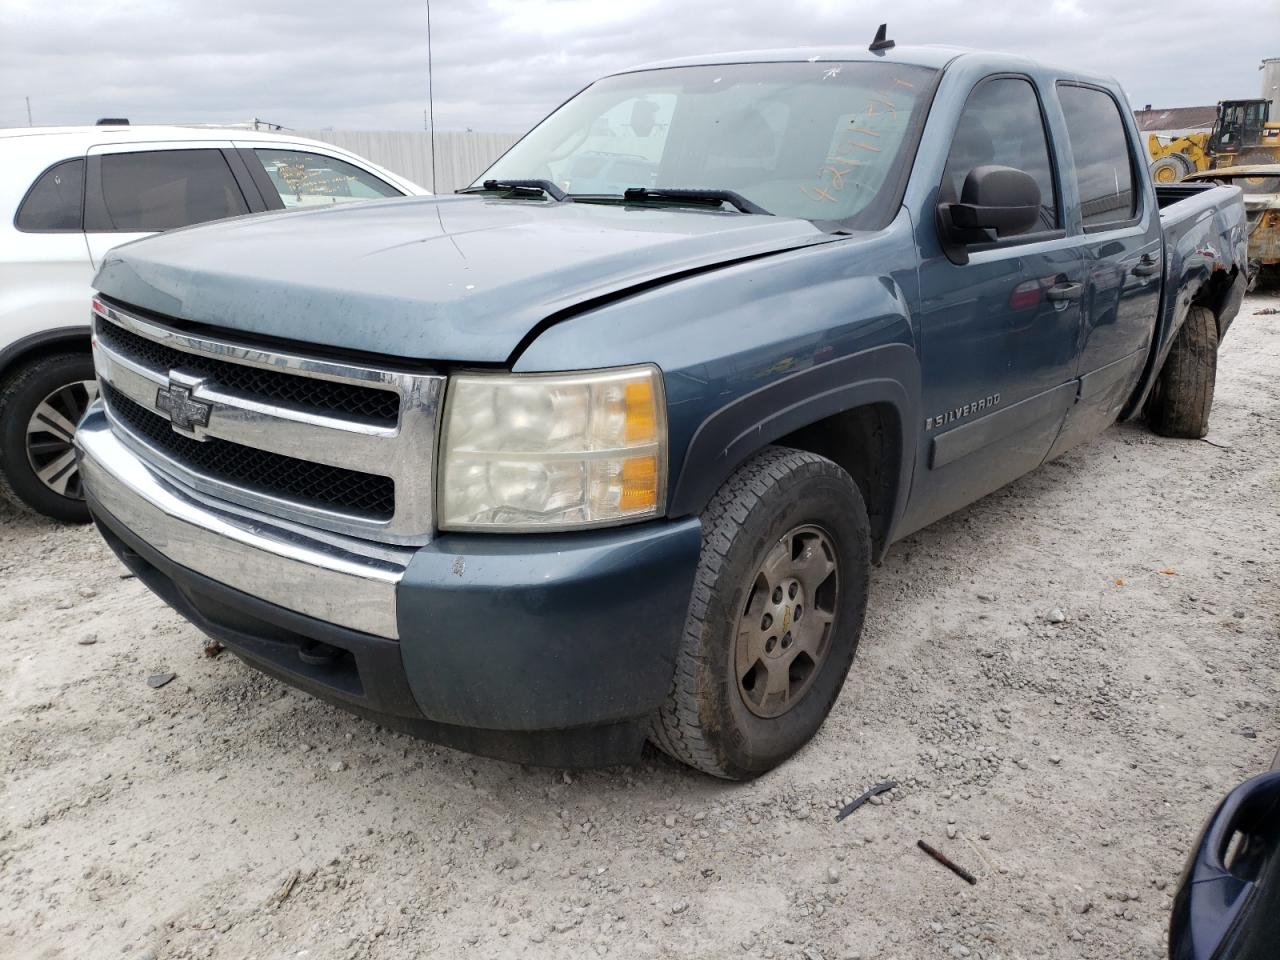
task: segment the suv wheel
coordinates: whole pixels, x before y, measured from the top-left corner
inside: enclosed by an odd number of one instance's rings
[[[41,358],[13,375],[0,390],[0,492],[33,510],[57,520],[81,523],[89,520],[72,443],[76,424],[98,394],[91,356],[83,353],[68,353]]]
[[[652,727],[651,739],[664,752],[709,774],[729,779],[750,779],[779,765],[813,737],[832,707],[853,661],[865,611],[870,562],[870,540],[866,510],[856,484],[842,468],[815,453],[771,447],[740,467],[720,489],[702,515],[703,548],[671,690]]]

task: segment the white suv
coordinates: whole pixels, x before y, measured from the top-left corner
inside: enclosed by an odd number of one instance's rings
[[[101,125],[92,127],[0,129],[0,379],[0,492],[47,516],[68,521],[88,521],[71,443],[75,425],[96,391],[91,360],[88,319],[92,277],[110,248],[165,230],[242,214],[387,197],[425,195],[428,191],[361,158],[326,144],[281,134],[235,129]]]

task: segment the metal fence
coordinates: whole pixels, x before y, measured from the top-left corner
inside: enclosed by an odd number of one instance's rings
[[[296,130],[291,133],[326,142],[360,155],[436,193],[447,193],[470,183],[519,138],[519,134],[471,132],[435,132],[437,186],[432,181],[429,132],[423,131],[368,131]]]

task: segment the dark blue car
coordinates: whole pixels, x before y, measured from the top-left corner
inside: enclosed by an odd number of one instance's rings
[[[1280,955],[1280,754],[1272,770],[1238,787],[1218,806],[1195,843],[1175,898],[1169,936],[1171,960],[1273,960]]]

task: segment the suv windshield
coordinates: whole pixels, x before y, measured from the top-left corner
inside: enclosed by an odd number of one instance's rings
[[[615,75],[593,84],[550,115],[475,182],[541,179],[551,181],[575,198],[619,198],[627,188],[732,190],[773,214],[815,220],[838,220],[866,230],[883,226],[892,218],[925,114],[936,70],[881,62],[814,62],[679,67]]]

